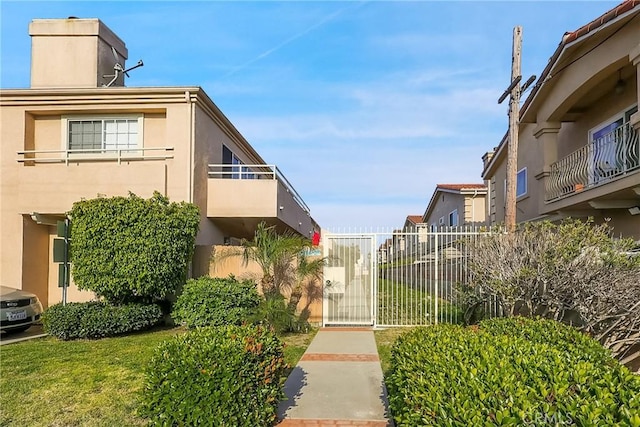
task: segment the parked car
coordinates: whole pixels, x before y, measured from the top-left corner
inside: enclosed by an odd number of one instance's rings
[[[39,320],[43,312],[43,308],[41,303],[36,295],[32,293],[4,286],[0,286],[0,330],[4,332],[21,332],[26,330]]]

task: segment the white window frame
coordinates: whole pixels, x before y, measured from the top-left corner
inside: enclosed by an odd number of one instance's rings
[[[88,121],[111,120],[137,120],[138,124],[136,143],[136,149],[142,148],[144,139],[144,115],[140,113],[136,114],[119,114],[65,115],[61,116],[62,124],[61,129],[62,133],[61,138],[61,146],[62,150],[66,151],[70,150],[69,143],[69,123],[76,121]],[[68,154],[75,156],[91,156],[112,155],[117,149],[106,149],[104,143],[104,135],[103,133],[102,147],[102,151],[73,152]],[[126,149],[123,154],[140,154],[134,150]]]
[[[459,218],[458,211],[459,210],[455,209],[449,213],[449,226],[451,227],[455,227],[459,225]],[[455,218],[455,224],[453,224],[452,218]]]
[[[516,199],[525,196],[528,192],[528,180],[527,167],[524,167],[517,172],[516,177]],[[520,193],[518,192],[519,182],[519,178],[521,177],[521,173],[524,181],[524,191]]]
[[[527,167],[523,167],[523,168],[519,170],[516,174],[516,199],[522,198],[523,197],[527,195],[528,191],[528,180]],[[521,175],[521,173],[524,178],[524,192],[520,193],[518,193],[518,179]],[[504,194],[505,202],[506,204],[507,183],[506,178],[504,181]]]
[[[444,225],[445,223],[445,217],[443,216],[439,218],[439,225]]]

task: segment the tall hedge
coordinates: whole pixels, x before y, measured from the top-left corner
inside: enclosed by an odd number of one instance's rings
[[[199,226],[199,211],[196,205],[184,202],[173,203],[156,191],[150,199],[144,199],[131,193],[126,197],[99,198],[75,202],[70,213],[72,223],[71,232],[71,257],[73,278],[78,288],[92,291],[113,303],[138,302],[149,302],[164,298],[184,283],[188,266],[194,251],[195,239]]]

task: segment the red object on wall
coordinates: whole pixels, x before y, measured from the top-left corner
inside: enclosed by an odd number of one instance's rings
[[[313,246],[318,246],[320,242],[320,235],[318,232],[314,232],[312,239],[312,242]]]

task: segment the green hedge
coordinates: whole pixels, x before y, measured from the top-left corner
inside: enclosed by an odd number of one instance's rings
[[[69,303],[65,305],[61,303],[48,307],[43,316],[44,331],[62,340],[103,338],[147,329],[160,323],[163,319],[162,309],[157,305],[136,304],[134,303],[118,306],[102,302],[88,302],[84,303]]]
[[[87,289],[113,303],[140,302],[154,302],[174,293],[185,282],[188,266],[194,252],[195,240],[199,227],[200,217],[197,205],[184,202],[172,203],[158,192],[154,192],[153,198],[144,199],[131,193],[128,197],[99,198],[75,202],[70,213],[72,222],[71,233],[71,250],[72,276],[79,289]]]
[[[392,348],[391,367],[386,379],[391,410],[398,426],[436,425],[441,426],[498,425],[529,425],[640,426],[640,379],[610,357],[585,337],[576,335],[566,326],[556,322],[506,321],[500,320],[484,322],[477,330],[454,325],[442,325],[412,330],[400,336]],[[574,343],[563,342],[567,338]]]
[[[225,278],[213,278],[204,276],[197,279],[191,279],[185,285],[174,306],[172,316],[176,323],[183,324],[190,328],[206,326],[219,326],[231,324],[239,325],[252,317],[260,303],[261,298],[257,291],[256,284],[250,281],[238,281],[232,276]]]
[[[222,327],[206,327],[193,330],[162,343],[156,350],[146,370],[145,383],[142,393],[140,414],[149,419],[152,425],[215,425],[244,426],[269,426],[275,423],[278,402],[283,396],[284,371],[285,367],[283,345],[271,330],[255,326],[238,326],[230,325]]]
[[[521,337],[535,343],[545,344],[546,343],[567,353],[567,356],[576,357],[580,359],[587,359],[607,364],[618,364],[612,358],[609,350],[605,349],[601,344],[575,328],[565,325],[553,320],[538,318],[534,319],[518,316],[506,318],[497,318],[480,322],[479,327],[492,335],[504,335]]]

